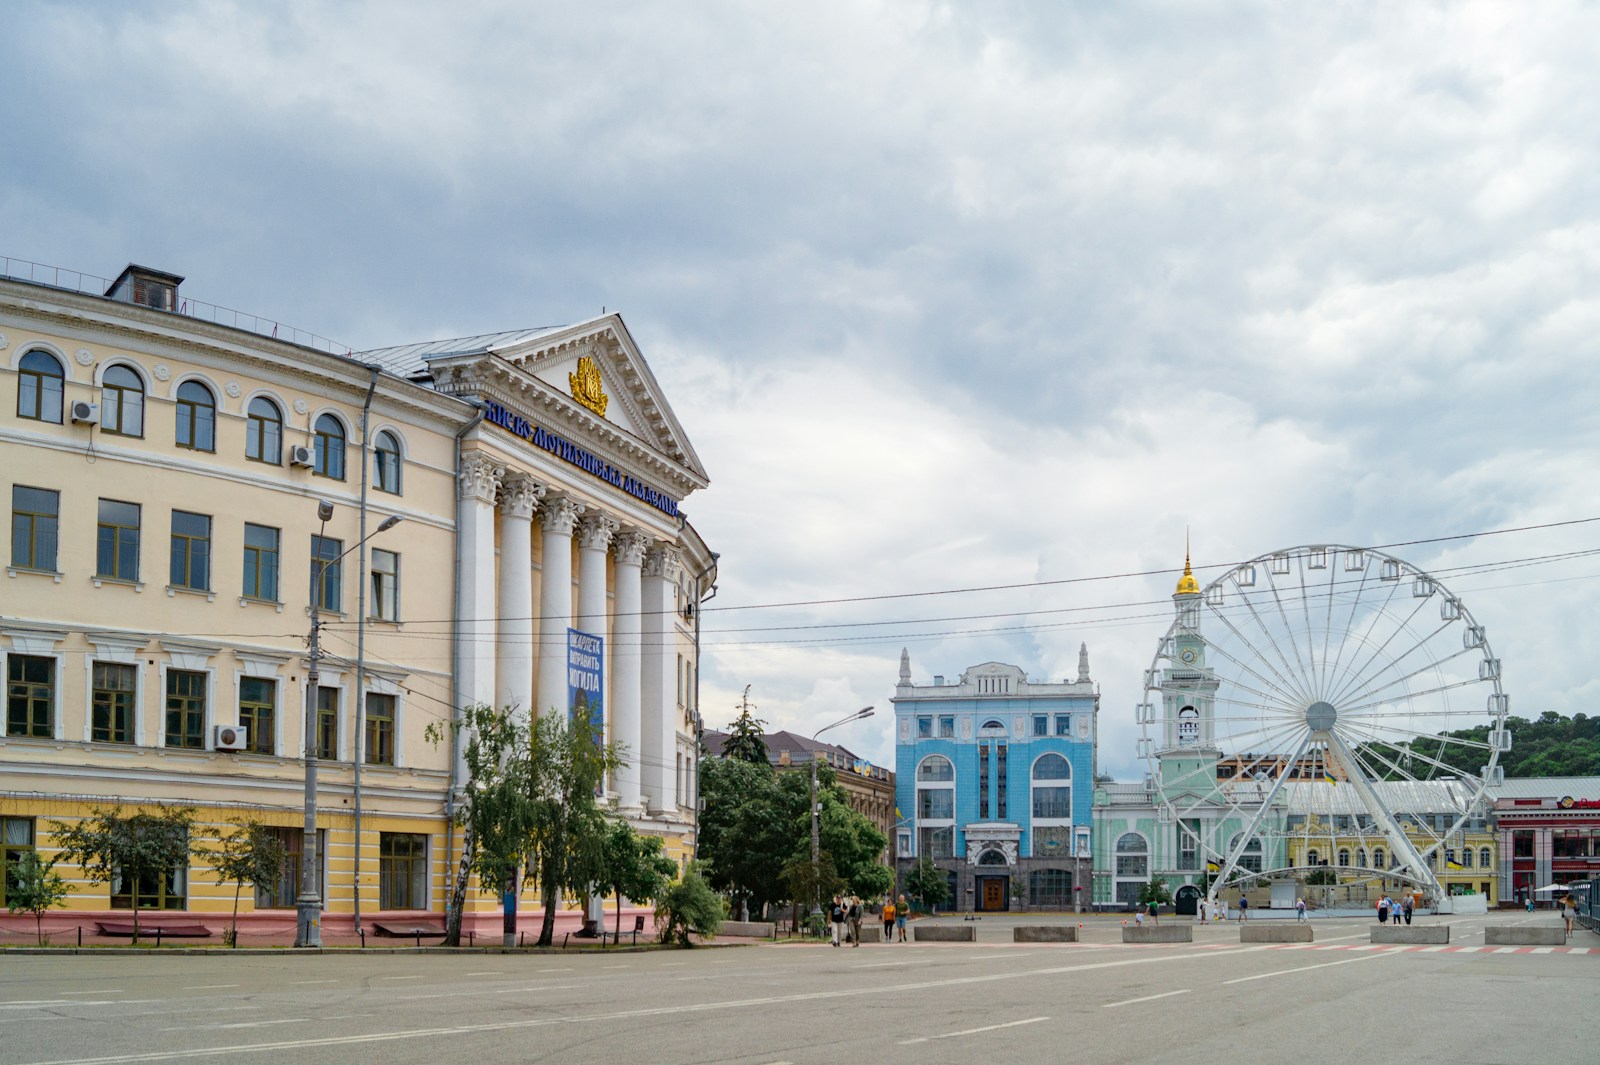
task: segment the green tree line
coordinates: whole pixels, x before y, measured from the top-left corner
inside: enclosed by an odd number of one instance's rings
[[[1497,763],[1507,777],[1585,776],[1600,773],[1600,720],[1581,713],[1569,718],[1548,710],[1534,720],[1512,716],[1506,719],[1506,728],[1513,736],[1512,750],[1501,752]],[[1398,778],[1400,766],[1415,779],[1429,779],[1445,772],[1436,762],[1467,775],[1477,775],[1488,762],[1488,751],[1472,744],[1487,745],[1490,728],[1486,724],[1398,744],[1370,744],[1363,747],[1363,759],[1385,778]]]

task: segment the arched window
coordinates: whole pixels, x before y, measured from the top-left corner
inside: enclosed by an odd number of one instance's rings
[[[48,353],[38,349],[25,353],[20,361],[18,376],[18,416],[22,418],[60,424],[63,416],[64,373],[59,362]]]
[[[1472,868],[1474,863],[1474,854],[1472,848],[1463,848],[1462,855],[1462,867],[1468,869]]]
[[[1489,847],[1484,847],[1479,850],[1480,868],[1486,869],[1490,869],[1492,865],[1491,851]]]
[[[271,400],[258,396],[249,403],[246,445],[246,455],[248,459],[276,465],[281,464],[282,416],[278,407]]]
[[[1129,905],[1137,905],[1140,887],[1147,882],[1149,873],[1149,850],[1147,841],[1137,833],[1129,832],[1119,837],[1115,846],[1115,897],[1117,902]]]
[[[989,719],[982,724],[981,731],[988,732],[1005,732],[1005,725],[1000,721],[996,719]]]
[[[393,494],[402,494],[400,444],[392,432],[382,431],[376,435],[374,447],[374,485],[377,490]]]
[[[1178,713],[1177,739],[1180,745],[1191,745],[1197,743],[1199,739],[1199,718],[1198,711],[1192,704],[1181,707]]]
[[[1358,848],[1357,852],[1356,863],[1357,867],[1367,868],[1367,854],[1365,848]]]
[[[179,386],[176,396],[176,442],[178,446],[203,451],[215,451],[215,400],[210,390],[204,385],[195,381],[188,381]]]
[[[1386,855],[1383,848],[1375,848],[1373,855],[1373,868],[1380,870],[1386,869],[1385,862]]]
[[[1261,839],[1257,837],[1252,837],[1241,853],[1238,864],[1239,868],[1252,872],[1259,873],[1263,870],[1263,849]],[[1235,834],[1229,842],[1228,848],[1230,855],[1238,846],[1243,834]]]
[[[345,469],[346,449],[344,428],[338,419],[331,414],[323,414],[316,420],[314,438],[314,461],[313,470],[315,474],[339,480],[345,479]]]
[[[1311,867],[1317,867],[1320,863],[1320,852],[1316,849],[1310,849],[1307,853],[1307,865]]]
[[[1338,851],[1337,860],[1338,867],[1349,867],[1350,863],[1350,850],[1342,848]]]
[[[1056,753],[1047,753],[1034,762],[1032,770],[1032,817],[1036,820],[1070,820],[1072,816],[1071,777],[1071,767],[1065,758]]]
[[[102,396],[101,427],[103,432],[133,437],[143,437],[144,389],[142,379],[130,368],[124,365],[116,365],[107,369],[102,380]]]
[[[954,856],[954,801],[955,789],[953,765],[949,759],[938,755],[931,755],[918,764],[916,771],[916,810],[919,857],[948,858]]]
[[[977,864],[986,866],[1005,865],[1007,864],[1004,854],[1000,851],[995,849],[988,849],[980,854]]]
[[[952,763],[946,757],[934,755],[924,759],[917,769],[917,780],[932,782],[951,782],[954,778]]]

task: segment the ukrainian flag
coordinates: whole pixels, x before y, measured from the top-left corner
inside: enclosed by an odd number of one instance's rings
[[[1339,782],[1330,772],[1325,769],[1322,775],[1322,780],[1325,782],[1336,786]]]

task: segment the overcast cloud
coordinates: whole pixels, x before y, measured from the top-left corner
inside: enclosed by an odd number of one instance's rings
[[[751,605],[1053,581],[1180,568],[1186,527],[1203,582],[1232,562],[1307,542],[1376,545],[1600,516],[1595,338],[1600,335],[1600,9],[1592,4],[884,4],[176,3],[140,6],[12,0],[0,49],[0,253],[110,276],[131,260],[185,274],[190,296],[283,320],[358,349],[623,313],[712,475],[684,507],[722,559],[721,586],[706,620],[702,705],[709,725],[723,725],[745,683],[769,724],[808,732],[868,702],[881,716],[833,734],[877,761],[891,758],[887,705],[904,645],[918,682],[999,658],[1042,678],[1073,677],[1081,641],[1103,692],[1101,768],[1134,776],[1132,705],[1169,613],[1175,574],[987,592],[759,611]],[[1517,713],[1595,711],[1596,559],[1446,578],[1488,628]],[[1396,549],[1429,570],[1597,548],[1596,525]],[[872,628],[751,629],[874,623]]]

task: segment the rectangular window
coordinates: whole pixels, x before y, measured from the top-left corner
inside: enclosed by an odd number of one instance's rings
[[[954,791],[948,788],[918,789],[918,804],[917,817],[922,820],[945,820],[954,819],[953,803]]]
[[[380,909],[389,910],[424,909],[427,905],[427,837],[421,834],[401,833],[380,833]]]
[[[311,558],[312,595],[319,609],[339,613],[342,600],[341,574],[343,549],[341,540],[312,535]]]
[[[18,568],[52,572],[56,571],[59,513],[59,493],[53,490],[34,488],[22,485],[13,485],[12,541],[11,565]]]
[[[138,504],[101,499],[99,503],[96,576],[133,582],[138,580],[138,565],[140,530],[140,508]]]
[[[1035,784],[1032,790],[1032,816],[1036,819],[1052,819],[1071,820],[1071,787],[1046,787]]]
[[[395,762],[395,696],[369,692],[366,697],[365,750],[366,764],[394,766]]]
[[[93,662],[92,667],[92,684],[91,703],[92,709],[91,738],[94,742],[133,743],[133,718],[137,679],[135,666],[115,663]]]
[[[244,543],[242,595],[246,598],[274,602],[278,600],[279,555],[280,531],[276,528],[247,523],[244,527]]]
[[[239,698],[239,724],[247,730],[247,748],[251,753],[275,754],[275,715],[276,681],[269,679],[245,677],[240,679]]]
[[[203,591],[210,591],[211,518],[203,515],[174,510],[172,514],[170,583],[172,587]]]
[[[301,828],[275,827],[268,830],[284,848],[285,856],[277,878],[267,885],[257,885],[255,892],[256,909],[294,909],[299,894],[304,848],[304,834]],[[317,829],[317,860],[316,883],[326,905],[327,897],[324,882],[327,849],[325,829]]]
[[[1200,822],[1196,819],[1183,819],[1178,822],[1178,869],[1185,871],[1198,870],[1198,844]]]
[[[996,743],[996,818],[1004,821],[1008,817],[1007,800],[1007,761],[1008,749],[1005,743]]]
[[[0,907],[5,907],[7,900],[7,891],[13,880],[13,870],[25,855],[34,851],[35,843],[35,822],[33,818],[15,817],[0,817]]]
[[[954,848],[954,827],[929,828],[924,827],[918,829],[919,839],[919,856],[931,858],[949,858],[953,856]]]
[[[1048,715],[1034,715],[1032,719],[1032,735],[1036,737],[1041,737],[1048,736],[1049,732],[1048,726],[1049,722]]]
[[[55,676],[55,660],[49,657],[13,654],[8,655],[7,674],[7,702],[6,735],[16,737],[51,738],[53,734],[53,711]]]
[[[940,716],[938,720],[938,733],[940,738],[955,738],[955,718],[952,716]]]
[[[399,557],[397,553],[381,549],[373,549],[370,569],[372,618],[385,621],[398,621],[398,605]],[[683,658],[679,655],[679,673],[681,682]]]
[[[165,747],[203,750],[205,746],[204,731],[206,716],[206,697],[207,675],[201,672],[169,670],[167,676],[165,738]]]
[[[1059,714],[1055,716],[1055,735],[1064,737],[1071,735],[1071,716],[1067,714]]]
[[[137,885],[129,878],[118,873],[112,880],[110,906],[114,909],[132,909],[134,905],[134,895],[137,891],[139,909],[176,910],[186,910],[186,899],[188,868],[186,862],[163,874],[139,878]]]
[[[319,759],[331,761],[338,759],[338,721],[339,689],[331,687],[319,687],[318,692],[317,723],[317,755]]]
[[[917,739],[933,738],[933,720],[931,716],[920,716],[916,719],[917,727]]]
[[[988,820],[990,816],[990,769],[989,748],[988,744],[980,744],[978,748],[979,776],[979,806],[978,815],[981,820]]]

